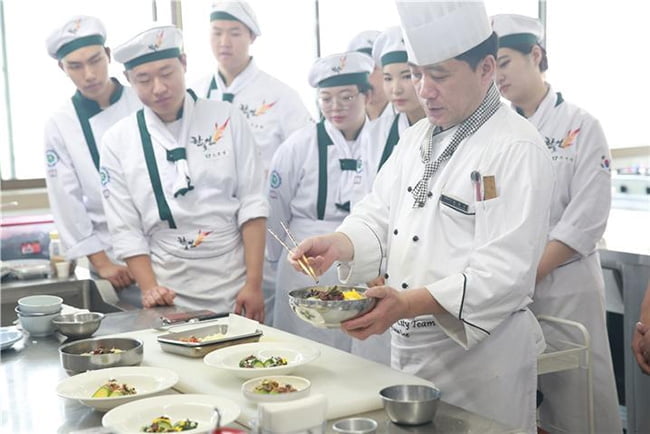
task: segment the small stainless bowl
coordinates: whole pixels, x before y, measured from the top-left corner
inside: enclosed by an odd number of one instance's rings
[[[379,392],[382,399],[384,408],[391,421],[397,424],[410,425],[418,425],[428,423],[432,421],[435,415],[441,395],[440,389],[423,385],[396,385],[384,388]]]
[[[332,426],[333,431],[343,434],[372,434],[376,433],[378,425],[374,419],[362,417],[357,417],[353,418],[349,418],[340,420],[334,423]]]
[[[71,338],[86,338],[91,336],[100,326],[101,322],[104,318],[104,314],[95,312],[91,312],[89,313],[79,313],[60,315],[54,318],[52,321],[55,327],[63,334]]]
[[[62,366],[70,376],[87,371],[112,367],[131,366],[139,365],[143,359],[143,342],[137,339],[129,338],[91,338],[77,341],[63,345],[59,349],[60,358]],[[98,354],[84,355],[100,348],[108,350],[115,348],[123,351],[118,353]]]
[[[307,298],[311,290],[326,290],[328,286],[314,286],[294,290],[289,292],[289,302],[292,309],[299,318],[317,327],[324,328],[338,328],[342,322],[359,316],[371,310],[374,306],[376,302],[375,298],[369,297],[357,300],[332,300],[326,301],[315,299]],[[337,285],[337,288],[344,291],[353,289],[362,294],[368,289],[366,288]]]

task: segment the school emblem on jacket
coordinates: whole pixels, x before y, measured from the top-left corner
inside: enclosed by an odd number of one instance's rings
[[[281,186],[281,182],[282,182],[280,174],[275,170],[273,170],[270,176],[270,184],[271,188],[277,189]]]
[[[106,186],[110,181],[110,176],[109,172],[107,168],[102,166],[99,170],[100,180],[102,186]]]
[[[148,45],[148,48],[153,51],[158,51],[159,47],[162,45],[164,34],[164,30],[161,30],[156,36],[154,43]]]
[[[609,172],[611,171],[611,163],[609,159],[606,155],[602,155],[601,158],[601,164],[600,162],[601,167]]]
[[[229,122],[230,117],[221,125],[219,125],[218,122],[215,122],[215,130],[212,136],[212,139],[215,143],[219,141],[223,136],[225,130]]]
[[[267,113],[278,101],[275,101],[271,103],[267,103],[263,101],[261,105],[256,108],[251,106],[247,104],[240,104],[240,109],[247,119],[249,119],[252,117],[256,117],[261,116]]]
[[[57,152],[56,151],[52,149],[48,149],[46,152],[46,158],[47,166],[51,168],[52,167],[56,166],[56,165],[60,160],[60,159]]]
[[[337,66],[331,67],[331,71],[333,72],[340,73],[344,70],[345,66],[346,66],[347,56],[341,56],[339,59],[339,63]]]
[[[208,236],[213,232],[211,231],[205,231],[199,230],[196,238],[192,239],[187,239],[185,236],[179,237],[177,239],[183,248],[187,250],[198,247],[205,239]]]
[[[576,128],[575,130],[570,130],[565,137],[561,139],[557,139],[548,137],[545,138],[547,147],[554,153],[562,149],[566,149],[570,147],[575,144],[577,137],[580,132],[580,128]]]

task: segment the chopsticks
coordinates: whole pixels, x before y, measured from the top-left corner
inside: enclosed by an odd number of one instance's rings
[[[296,260],[305,273],[307,274],[317,283],[319,282],[313,269],[309,263],[307,257],[304,255]],[[284,241],[269,228],[267,230],[289,253],[292,250]],[[281,221],[281,226],[285,231],[287,235],[293,243],[296,248],[298,245],[297,240],[293,236],[286,225]]]

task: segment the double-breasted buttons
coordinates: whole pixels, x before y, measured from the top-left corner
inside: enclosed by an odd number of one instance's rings
[[[402,288],[405,289],[409,286],[408,285],[406,282],[403,282],[401,285]]]
[[[431,198],[433,195],[433,193],[432,192],[428,192],[427,195],[427,197]]]
[[[396,229],[395,228],[393,232],[395,236],[396,235],[398,234],[398,230]]]
[[[385,279],[388,279],[389,278],[389,274],[387,273],[385,273],[384,276]]]
[[[416,242],[420,239],[419,238],[416,234],[415,237],[414,235],[412,239],[415,243]]]
[[[412,192],[412,187],[410,186],[408,187],[407,188],[407,192],[410,192],[408,193]]]

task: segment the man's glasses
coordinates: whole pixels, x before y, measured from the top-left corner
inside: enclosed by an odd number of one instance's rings
[[[360,95],[357,93],[352,95],[334,96],[323,96],[318,98],[319,104],[323,110],[329,110],[333,108],[335,104],[339,107],[346,109],[350,107],[354,103],[355,99]]]

